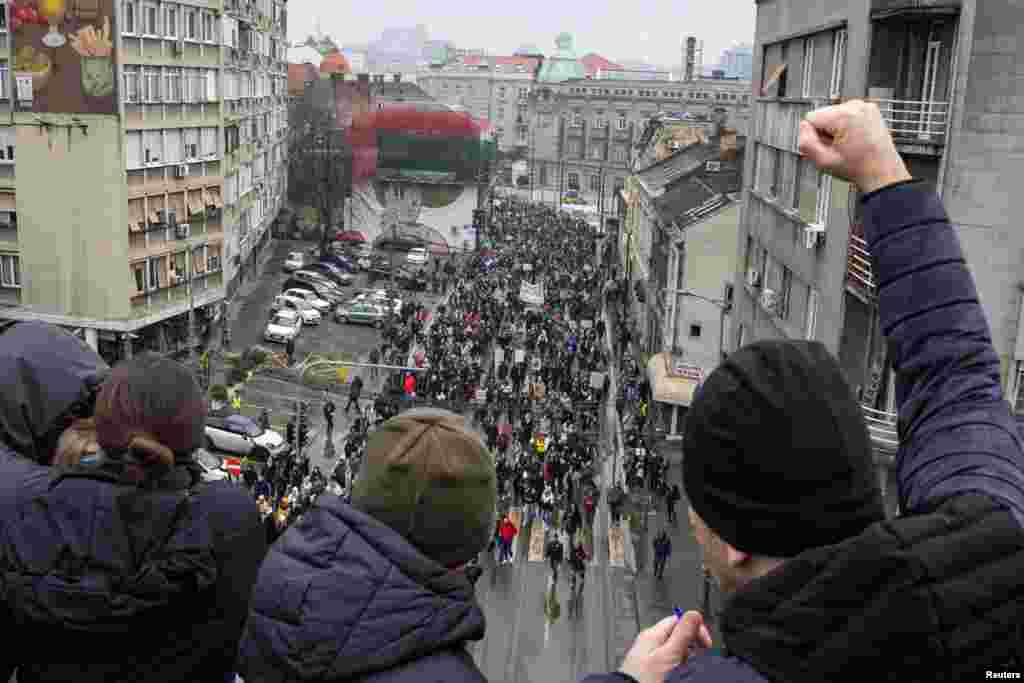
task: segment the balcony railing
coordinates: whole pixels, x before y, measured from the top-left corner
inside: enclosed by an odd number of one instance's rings
[[[880,110],[894,138],[907,139],[944,145],[949,113],[949,102],[881,99],[874,99]]]
[[[897,414],[871,408],[867,406],[861,406],[864,417],[867,424],[870,438],[876,453],[885,456],[894,456],[898,449],[899,443],[897,427]]]
[[[870,254],[867,248],[867,244],[862,234],[863,228],[859,223],[851,226],[848,250],[847,283],[865,295],[871,297],[876,296],[877,284],[874,277]]]

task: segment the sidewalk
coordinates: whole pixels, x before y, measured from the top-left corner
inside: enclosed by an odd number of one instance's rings
[[[683,490],[683,497],[676,506],[677,522],[671,525],[667,519],[667,511],[664,504],[658,506],[648,517],[648,531],[635,536],[638,555],[642,555],[641,568],[637,573],[635,583],[639,623],[643,625],[650,625],[673,613],[675,606],[684,610],[697,609],[704,613],[704,587],[701,550],[690,530],[687,516],[688,502]],[[663,579],[655,579],[653,573],[653,539],[662,528],[667,530],[672,546],[672,552],[666,564]],[[710,595],[711,614],[704,614],[716,644],[721,641],[715,616],[720,604],[717,588],[712,580]],[[682,491],[682,469],[680,464],[673,464],[666,475],[669,483],[678,483]]]

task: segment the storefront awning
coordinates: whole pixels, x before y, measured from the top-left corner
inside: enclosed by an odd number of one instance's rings
[[[699,385],[699,380],[672,376],[669,372],[672,355],[666,352],[653,355],[647,365],[648,378],[652,388],[653,400],[657,402],[683,406],[689,406]]]

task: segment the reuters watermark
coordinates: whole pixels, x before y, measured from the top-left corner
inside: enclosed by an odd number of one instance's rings
[[[985,678],[989,680],[1001,679],[1008,680],[1017,680],[1021,679],[1021,672],[1001,672],[985,671]]]

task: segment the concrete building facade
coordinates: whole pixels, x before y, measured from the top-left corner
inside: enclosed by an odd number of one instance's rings
[[[112,37],[120,58],[116,72],[117,113],[110,115],[55,115],[22,111],[7,97],[7,125],[0,128],[5,158],[0,163],[0,318],[49,321],[76,331],[111,362],[145,349],[171,353],[185,348],[191,319],[200,334],[243,278],[255,275],[256,254],[264,247],[285,191],[287,74],[285,60],[286,4],[280,0],[160,2],[125,0],[116,4],[118,35]],[[11,73],[2,72],[9,97]]]
[[[634,149],[648,120],[663,112],[685,113],[697,120],[709,120],[716,110],[725,111],[727,125],[742,133],[748,125],[751,95],[749,82],[721,80],[665,81],[610,79],[576,79],[555,83],[540,83],[531,104],[534,133],[530,148],[534,194],[539,199],[555,202],[568,191],[578,192],[588,203],[600,204],[606,214],[614,213],[618,194],[632,169]]]
[[[501,56],[493,57],[468,55],[452,59],[443,65],[430,67],[418,74],[417,84],[435,100],[471,114],[477,119],[488,121],[502,151],[509,151],[526,147],[530,136],[530,126],[527,103],[540,62],[538,58],[531,57]]]
[[[1024,23],[1024,7],[1009,0],[914,2],[907,0],[835,0],[810,6],[788,0],[758,3],[754,71],[764,91],[756,106],[745,177],[735,346],[763,337],[815,338],[838,356],[849,381],[860,396],[880,456],[891,455],[896,446],[895,403],[891,365],[878,323],[877,286],[863,234],[857,194],[846,184],[818,173],[796,155],[797,125],[805,111],[845,98],[873,98],[878,102],[913,175],[930,183],[942,198],[959,235],[990,322],[1008,399],[1018,411],[1024,408],[1024,300],[1021,283],[1024,236],[1015,220],[1015,179],[1021,176],[1020,86],[1011,76],[1021,59],[1016,28]]]

